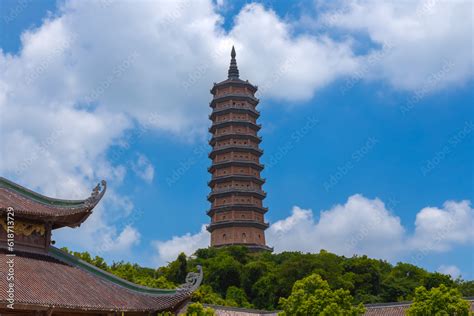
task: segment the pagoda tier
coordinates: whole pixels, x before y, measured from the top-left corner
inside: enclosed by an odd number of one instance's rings
[[[208,169],[209,172],[214,173],[215,170],[222,168],[233,166],[250,166],[254,169],[260,171],[264,168],[263,164],[261,164],[257,162],[249,160],[233,159],[227,159],[229,160],[213,161],[213,164]]]
[[[247,107],[242,107],[234,104],[232,108],[227,107],[218,109],[214,109],[210,115],[209,114],[209,119],[213,120],[219,115],[223,115],[231,113],[242,114],[246,114],[249,116],[256,118],[260,115],[260,112],[256,110],[252,107],[253,108]]]
[[[217,84],[210,90],[214,97],[210,104],[212,112],[208,117],[213,121],[209,131],[212,135],[209,144],[213,147],[208,157],[212,159],[212,164],[207,170],[213,175],[208,184],[211,190],[207,198],[211,203],[211,208],[207,213],[211,218],[211,224],[207,227],[211,235],[211,246],[244,245],[252,249],[271,250],[266,244],[264,231],[269,227],[263,218],[267,210],[263,205],[263,200],[267,194],[261,189],[265,181],[260,174],[264,167],[260,162],[260,157],[263,153],[259,146],[262,140],[257,134],[261,127],[257,122],[260,112],[255,109],[259,101],[255,96],[258,87],[240,79],[233,47],[231,55],[231,62],[228,79]]]

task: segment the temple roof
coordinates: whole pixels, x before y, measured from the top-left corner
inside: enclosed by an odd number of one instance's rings
[[[366,309],[364,316],[401,316],[405,315],[408,309],[412,303],[411,301],[407,301],[403,302],[395,302],[385,303],[367,304],[365,305]],[[471,297],[463,298],[468,301],[470,305],[470,312],[474,311],[474,298]]]
[[[411,303],[412,302],[396,302],[394,303],[389,303],[369,304],[365,305],[366,309],[364,316],[404,316]],[[235,307],[223,306],[208,304],[202,304],[206,307],[210,307],[214,309],[218,315],[236,316],[240,315],[253,316],[262,316],[266,315],[271,316],[277,316],[280,311],[269,311],[259,310],[244,308]],[[466,298],[470,304],[471,308],[469,309],[474,312],[474,298]]]
[[[177,289],[171,290],[154,289],[134,284],[113,275],[87,263],[52,246],[46,255],[16,254],[15,261],[15,305],[30,309],[35,306],[39,306],[64,310],[115,311],[142,311],[153,312],[165,310],[173,310],[189,298],[193,291],[199,286],[202,279],[202,270],[198,267],[200,273],[189,273],[186,279],[186,283]],[[7,260],[6,253],[0,250],[0,277],[6,279],[4,272],[8,270],[6,266]],[[7,303],[7,282],[0,282],[0,304]]]
[[[58,228],[66,226],[73,227],[79,226],[91,213],[92,209],[97,205],[105,193],[106,189],[106,183],[104,180],[93,189],[91,195],[87,198],[83,200],[73,200],[57,199],[45,196],[24,187],[2,177],[0,177],[0,214],[5,212],[11,206],[15,211],[15,216],[19,218],[30,219],[35,221],[48,222],[52,223],[53,228]]]

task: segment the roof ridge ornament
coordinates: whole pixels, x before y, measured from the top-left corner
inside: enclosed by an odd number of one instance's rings
[[[180,286],[177,290],[177,291],[190,293],[195,291],[200,285],[202,281],[203,277],[203,273],[202,266],[197,264],[197,268],[198,272],[189,272],[186,276],[185,283],[181,285]]]
[[[103,180],[95,186],[91,193],[90,197],[85,200],[85,204],[90,207],[91,206],[95,206],[101,199],[105,193],[107,186],[107,184],[105,180]]]
[[[236,58],[235,60],[236,54],[234,46],[232,46],[231,55],[231,59],[229,68],[228,73],[228,79],[239,79],[239,71],[237,65]]]

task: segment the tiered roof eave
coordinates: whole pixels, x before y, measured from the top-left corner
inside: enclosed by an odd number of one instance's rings
[[[222,81],[218,83],[215,83],[210,91],[211,94],[215,94],[217,88],[221,88],[229,86],[243,86],[249,88],[252,93],[253,93],[257,92],[258,88],[258,86],[252,84],[247,80],[243,80],[239,78],[229,78],[227,79]]]
[[[91,194],[88,198],[81,200],[72,200],[52,198],[38,193],[24,187],[5,178],[0,177],[0,214],[5,213],[9,207],[14,209],[16,217],[35,221],[51,223],[53,229],[64,227],[76,227],[86,220],[91,213],[93,208],[97,205],[104,195],[106,190],[106,183],[104,179],[93,189]]]

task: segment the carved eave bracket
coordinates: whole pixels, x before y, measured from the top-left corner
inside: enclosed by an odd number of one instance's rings
[[[202,266],[198,265],[197,268],[198,272],[191,272],[187,274],[185,281],[185,283],[180,286],[176,291],[191,293],[195,291],[200,285],[203,279],[203,273]]]

